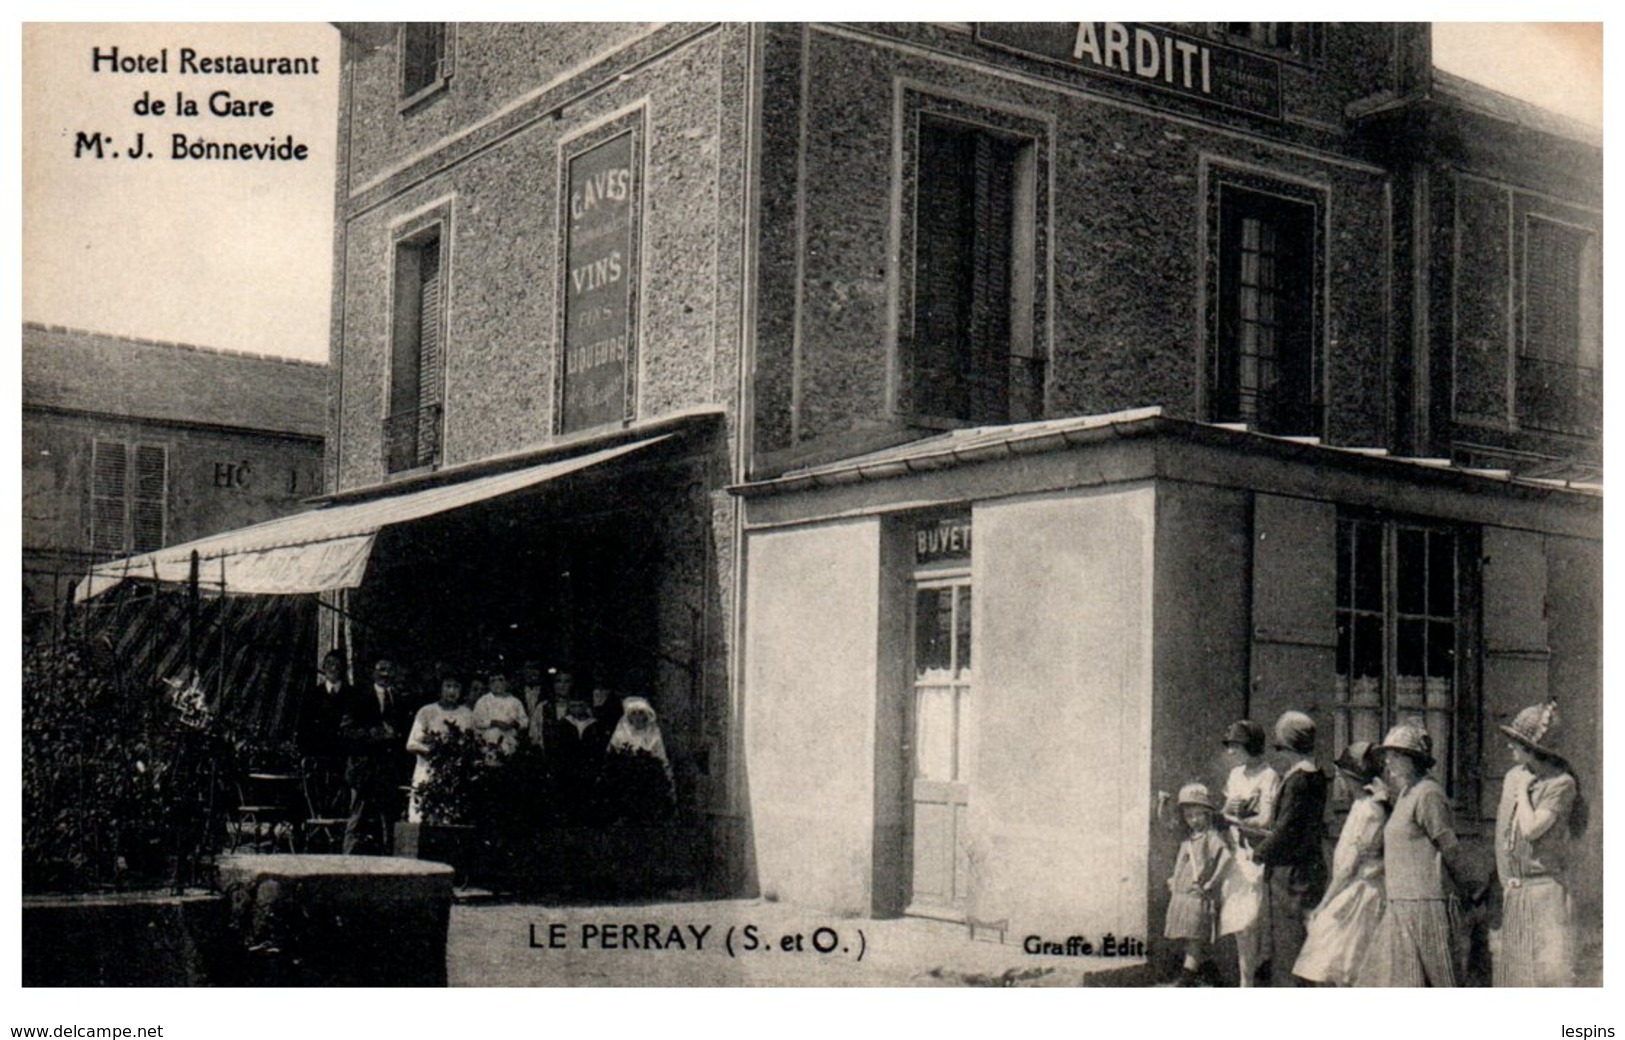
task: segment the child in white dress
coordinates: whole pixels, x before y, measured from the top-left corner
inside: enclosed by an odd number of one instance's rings
[[[1165,929],[1165,938],[1185,941],[1185,953],[1178,986],[1194,986],[1204,979],[1215,980],[1217,974],[1211,959],[1212,945],[1216,937],[1218,893],[1230,860],[1229,846],[1213,825],[1218,807],[1204,784],[1191,783],[1180,788],[1177,801],[1187,834],[1180,846],[1173,873],[1168,882],[1170,896]]]

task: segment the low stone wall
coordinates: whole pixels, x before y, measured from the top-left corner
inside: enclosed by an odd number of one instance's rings
[[[250,855],[224,858],[219,867],[219,884],[228,901],[230,928],[243,948],[232,983],[253,986],[444,986],[446,982],[446,942],[453,886],[453,869],[443,864],[404,858],[330,855]]]
[[[22,902],[22,979],[24,986],[200,986],[219,981],[216,973],[231,957],[225,898],[215,894],[122,893],[99,896],[26,896]]]

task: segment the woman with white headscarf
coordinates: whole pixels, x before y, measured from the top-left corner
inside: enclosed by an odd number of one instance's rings
[[[675,795],[672,771],[654,709],[645,697],[625,697],[622,715],[608,744],[600,781],[601,798],[609,822],[653,823],[669,820],[675,810]]]

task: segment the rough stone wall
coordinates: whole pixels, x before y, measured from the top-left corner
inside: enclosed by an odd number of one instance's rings
[[[1303,148],[1301,128],[1280,128],[1281,144],[1249,132],[1172,117],[1144,100],[1119,104],[1093,85],[1043,79],[975,50],[976,63],[893,40],[813,25],[795,45],[786,31],[775,30],[768,47],[764,141],[773,150],[789,147],[807,125],[799,156],[802,211],[777,196],[797,183],[796,164],[775,153],[764,157],[763,253],[762,304],[758,328],[757,450],[770,452],[894,423],[888,392],[891,307],[906,326],[909,302],[891,300],[889,281],[909,258],[893,256],[895,99],[901,90],[952,97],[958,104],[1052,121],[1046,140],[1051,206],[1038,217],[1052,263],[1052,291],[1037,304],[1048,312],[1048,415],[1092,413],[1159,403],[1173,415],[1198,417],[1206,338],[1199,287],[1204,279],[1202,166],[1224,165],[1312,185],[1324,197],[1327,282],[1323,327],[1329,436],[1338,443],[1384,443],[1384,363],[1387,353],[1384,226],[1385,177],[1360,160]],[[1327,89],[1342,104],[1378,81],[1372,58]],[[805,61],[806,97],[795,70]],[[1236,120],[1209,112],[1213,123]],[[802,272],[793,266],[799,241]]]
[[[637,66],[628,77],[602,87],[595,69],[558,89],[586,89],[560,111],[545,107],[517,116],[515,128],[426,157],[408,176],[349,196],[345,234],[342,436],[338,481],[343,488],[373,483],[382,477],[381,418],[385,411],[394,225],[427,208],[450,202],[445,235],[445,465],[545,444],[554,427],[554,343],[559,335],[558,272],[563,246],[559,220],[560,143],[620,112],[643,111],[637,325],[637,417],[646,419],[701,404],[732,405],[738,380],[741,226],[745,138],[742,124],[747,28],[702,29]],[[414,138],[409,119],[358,87],[355,123],[395,120],[400,142]],[[468,42],[472,29],[459,27],[459,66],[449,94],[457,95],[483,58]],[[356,158],[350,181],[367,162]]]
[[[1535,215],[1596,233],[1592,275],[1600,285],[1602,213],[1579,201],[1565,202],[1539,191],[1475,172],[1447,168],[1434,178],[1439,190],[1434,202],[1436,220],[1449,251],[1436,252],[1435,299],[1445,305],[1435,324],[1435,344],[1448,379],[1438,383],[1434,391],[1445,396],[1440,409],[1450,418],[1450,440],[1542,455],[1600,460],[1602,446],[1593,438],[1534,428],[1519,421],[1517,361],[1524,335],[1524,293],[1530,277],[1525,249],[1529,219]],[[1600,321],[1601,301],[1587,300]]]
[[[425,99],[403,115],[400,111],[401,57],[396,36],[373,51],[350,48],[354,95],[349,136],[350,165],[346,178],[351,188],[365,184],[400,163],[429,150],[522,97],[573,72],[600,55],[650,31],[650,25],[608,23],[544,22],[536,23],[459,23],[455,25],[454,68],[448,89]]]

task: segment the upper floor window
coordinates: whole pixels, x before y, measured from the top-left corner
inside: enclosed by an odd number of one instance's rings
[[[1035,418],[1041,411],[1043,373],[1033,345],[1033,141],[988,128],[922,116],[918,139],[912,355],[912,411],[919,418],[979,423]]]
[[[400,95],[405,105],[443,87],[451,74],[452,37],[449,23],[408,22],[403,24],[400,37],[401,79]]]
[[[1265,192],[1224,185],[1219,192],[1218,245],[1217,339],[1211,374],[1214,421],[1243,422],[1267,433],[1311,436],[1319,432],[1321,403],[1316,372],[1315,297],[1315,205]]]
[[[394,308],[387,417],[385,421],[384,448],[388,473],[439,463],[441,455],[443,370],[443,269],[442,226],[437,222],[396,243]]]
[[[1600,436],[1602,375],[1595,305],[1595,235],[1588,229],[1533,216],[1527,220],[1524,267],[1523,334],[1517,358],[1516,411],[1520,426],[1595,436]]]
[[[91,509],[90,520],[91,548],[95,554],[127,554],[149,552],[165,545],[167,485],[167,446],[140,444],[132,445],[110,440],[94,440],[92,447]]]
[[[1232,40],[1248,42],[1256,47],[1283,52],[1305,60],[1319,60],[1324,54],[1324,25],[1316,23],[1228,22],[1216,25],[1218,33]]]

